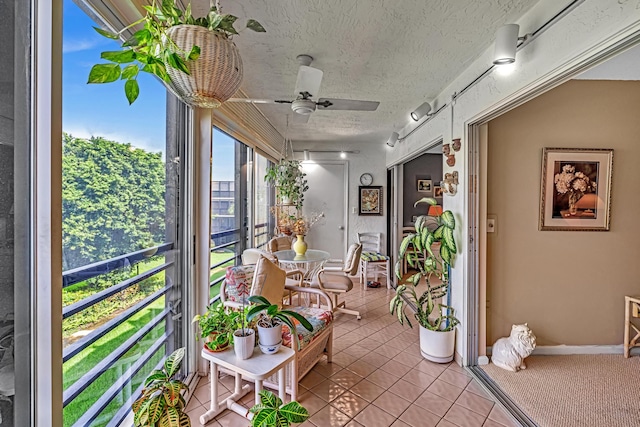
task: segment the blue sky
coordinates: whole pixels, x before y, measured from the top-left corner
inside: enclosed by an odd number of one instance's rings
[[[82,138],[101,136],[107,139],[125,143],[153,152],[164,152],[165,142],[166,110],[166,89],[156,78],[146,73],[140,73],[138,80],[140,87],[140,96],[130,107],[124,93],[124,81],[105,84],[86,84],[91,67],[95,64],[105,62],[99,57],[102,51],[119,49],[119,43],[100,36],[92,27],[97,25],[71,0],[64,0],[63,43],[63,131]],[[213,155],[215,164],[212,180],[232,180],[234,174],[233,149],[234,141],[223,134],[217,132]]]

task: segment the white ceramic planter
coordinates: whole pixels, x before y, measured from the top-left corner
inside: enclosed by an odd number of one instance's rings
[[[259,325],[258,324],[259,343],[263,345],[270,346],[276,345],[282,341],[282,324],[272,328],[265,328]]]
[[[447,332],[437,331],[433,331],[420,326],[420,345],[421,353],[427,360],[438,363],[447,363],[453,360],[455,345],[455,329]]]
[[[252,329],[245,329],[244,331],[246,336],[242,336],[244,330],[240,329],[234,332],[234,350],[237,357],[242,360],[246,360],[252,356],[255,345],[255,331]]]

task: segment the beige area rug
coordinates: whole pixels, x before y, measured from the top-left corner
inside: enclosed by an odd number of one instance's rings
[[[514,402],[534,421],[541,427],[591,427],[640,426],[640,357],[633,357],[626,359],[621,355],[567,355],[565,356],[532,356],[526,359],[527,369],[516,373],[507,371],[490,364],[481,367]]]

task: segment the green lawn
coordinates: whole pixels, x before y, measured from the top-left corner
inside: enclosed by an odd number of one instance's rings
[[[63,366],[63,386],[65,390],[146,324],[165,308],[165,299],[163,296],[133,316],[67,362]],[[64,409],[64,427],[70,426],[113,384],[129,366],[137,360],[164,332],[165,325],[163,321],[125,355],[120,362],[102,374]],[[92,426],[105,426],[122,404],[141,383],[149,372],[164,356],[164,348],[161,348],[134,379],[132,383],[104,410],[99,419],[94,422]],[[86,288],[96,288],[95,283],[91,285],[84,282],[66,288],[63,292],[69,291],[69,295],[64,295],[66,305],[75,302],[74,296],[81,300],[92,293]],[[92,329],[98,319],[105,320],[105,313],[111,309],[107,306],[100,316],[93,313],[85,317],[85,323],[75,321],[73,330]],[[137,265],[137,271],[129,272],[135,275],[148,270],[164,262],[164,257],[161,256]],[[233,265],[233,259],[211,272],[211,281],[224,276],[226,266]],[[233,256],[233,253],[211,253],[211,265],[216,264]],[[142,296],[127,298],[130,306],[152,292],[142,292]],[[156,277],[162,276],[161,286],[164,281],[164,271],[146,280],[157,280]],[[211,297],[219,293],[219,285],[211,288]],[[111,315],[121,308],[111,310]]]

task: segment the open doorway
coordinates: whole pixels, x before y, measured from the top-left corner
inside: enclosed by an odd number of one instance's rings
[[[639,231],[635,214],[640,206],[634,198],[626,197],[638,180],[634,161],[640,154],[640,148],[633,142],[640,129],[637,119],[640,96],[640,75],[634,75],[640,56],[640,48],[636,47],[502,114],[471,126],[470,142],[479,154],[472,156],[480,191],[470,199],[477,208],[477,263],[471,274],[476,275],[475,334],[475,358],[481,366],[488,361],[494,341],[510,333],[512,325],[527,323],[537,338],[537,348],[528,360],[528,370],[514,374],[488,364],[474,369],[520,415],[522,424],[533,422],[543,425],[639,425],[640,406],[626,399],[628,394],[615,379],[620,371],[639,369],[638,359],[623,359],[624,296],[637,294],[637,277],[640,268],[634,260],[640,255],[635,239]],[[609,203],[608,211],[596,213],[589,207],[583,208],[583,218],[610,214],[610,229],[604,232],[587,231],[579,227],[557,231],[541,230],[542,196],[561,197],[563,193],[556,184],[542,187],[543,148],[568,148],[573,156],[563,161],[573,168],[584,149],[614,149],[611,192],[604,185],[582,191]],[[567,216],[568,228],[578,217]],[[598,176],[598,182],[606,183],[606,177]]]

